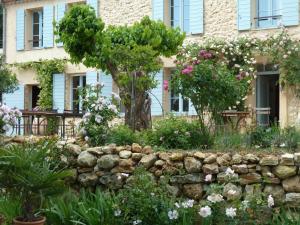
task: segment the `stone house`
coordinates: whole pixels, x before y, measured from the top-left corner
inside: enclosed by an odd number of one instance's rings
[[[163,20],[168,26],[180,27],[187,35],[187,40],[200,40],[205,36],[215,36],[227,38],[232,38],[245,35],[260,37],[278,32],[278,23],[282,24],[287,27],[290,35],[295,38],[299,38],[300,34],[299,19],[299,0],[133,0],[43,0],[39,1],[31,0],[2,0],[4,8],[4,46],[3,50],[6,57],[6,62],[10,64],[32,61],[36,61],[40,59],[65,58],[69,57],[65,52],[61,43],[56,43],[53,26],[53,21],[59,21],[67,10],[74,4],[82,3],[91,5],[107,25],[112,24],[116,25],[129,24],[140,20],[143,16],[147,15],[155,19]],[[248,98],[248,104],[253,108],[271,107],[270,117],[273,122],[279,119],[281,126],[300,124],[300,103],[292,90],[283,88],[278,85],[279,72],[270,69],[267,59],[262,57],[257,57],[259,71],[258,78],[253,84],[255,91]],[[99,80],[105,84],[104,95],[110,95],[112,91],[118,91],[110,76],[104,74],[100,71],[80,65],[67,64],[64,74],[53,74],[53,96],[54,108],[60,112],[67,110],[80,110],[80,105],[76,91],[78,87],[93,83]],[[152,102],[152,115],[160,116],[165,112],[173,112],[179,115],[195,115],[195,111],[191,103],[187,100],[183,99],[181,95],[171,90],[163,90],[163,80],[170,80],[172,72],[175,66],[172,59],[164,59],[164,68],[157,74],[158,86],[152,92],[155,97]],[[28,71],[15,71],[20,82],[19,89],[15,93],[4,95],[4,102],[8,105],[30,110],[36,106],[39,90],[35,72],[28,69]]]

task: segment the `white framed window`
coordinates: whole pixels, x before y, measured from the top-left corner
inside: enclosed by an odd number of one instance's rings
[[[43,31],[43,11],[41,10],[39,11],[33,11],[32,14],[32,47],[35,48],[41,48],[43,45],[43,39],[42,35]]]
[[[282,19],[281,10],[281,0],[257,0],[256,2],[257,14],[256,21],[256,25],[258,28],[262,28],[277,27],[279,26]]]
[[[79,95],[79,89],[82,88],[86,87],[86,75],[75,75],[71,77],[71,94],[72,110],[75,112],[80,112],[82,109],[83,111],[82,102],[82,101]]]
[[[177,27],[181,28],[181,30],[187,33],[191,32],[190,31],[190,0],[168,0],[170,1],[169,5],[170,9],[170,21],[171,27]]]

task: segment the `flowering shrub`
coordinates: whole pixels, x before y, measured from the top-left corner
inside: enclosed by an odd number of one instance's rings
[[[109,126],[109,122],[113,120],[118,114],[118,110],[116,104],[119,99],[115,93],[112,98],[101,96],[101,89],[103,88],[103,84],[98,83],[93,86],[88,86],[80,91],[80,95],[83,100],[83,107],[86,111],[79,126],[80,126],[80,133],[88,143],[94,146],[99,145],[103,145],[106,139]]]
[[[164,148],[173,149],[190,149],[199,147],[203,147],[205,148],[211,146],[213,142],[212,137],[209,136],[209,134],[203,134],[200,129],[198,121],[194,121],[188,122],[187,120],[176,117],[171,116],[160,120],[155,123],[153,127],[153,131],[147,131],[147,144],[155,146],[159,146]]]
[[[205,125],[212,125],[219,121],[220,117],[220,113],[224,110],[232,108],[243,108],[243,102],[246,98],[249,88],[249,82],[251,79],[252,74],[243,71],[237,75],[235,67],[233,70],[230,66],[229,68],[227,58],[222,54],[213,49],[207,50],[203,49],[202,46],[192,45],[183,49],[177,57],[176,63],[177,65],[177,70],[173,82],[173,87],[185,97],[191,100],[198,114],[202,131],[206,131]],[[205,118],[210,117],[209,120]]]
[[[21,118],[22,114],[18,109],[13,109],[5,105],[0,105],[0,134],[3,134],[7,132],[16,125],[17,125],[18,119]]]

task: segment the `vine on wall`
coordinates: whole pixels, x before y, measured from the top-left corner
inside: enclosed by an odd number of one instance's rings
[[[39,84],[40,89],[38,104],[41,110],[51,110],[53,106],[53,96],[52,92],[53,88],[53,74],[58,73],[63,73],[65,69],[65,65],[67,61],[66,59],[52,59],[50,60],[45,60],[33,61],[24,63],[20,63],[14,64],[15,67],[21,70],[25,70],[32,69],[36,71],[37,75],[37,80]]]

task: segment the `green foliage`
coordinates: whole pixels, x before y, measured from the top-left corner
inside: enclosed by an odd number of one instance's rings
[[[298,145],[298,143],[300,139],[299,132],[297,132],[295,128],[291,127],[286,128],[281,130],[278,126],[273,126],[268,128],[259,126],[249,131],[247,136],[248,142],[251,146],[254,146],[258,148],[277,147],[292,149],[296,149]]]
[[[64,183],[63,179],[69,175],[69,173],[55,167],[47,157],[47,151],[50,149],[37,145],[29,144],[27,145],[13,145],[6,147],[0,149],[0,188],[6,190],[6,194],[20,200],[22,207],[22,220],[27,221],[33,221],[35,218],[35,213],[37,213],[45,198],[59,194],[64,190]]]
[[[117,101],[115,94],[113,98],[109,98],[101,95],[102,86],[99,83],[94,86],[89,85],[84,88],[80,91],[80,95],[83,100],[83,107],[87,112],[84,114],[83,119],[80,123],[80,127],[81,131],[80,132],[82,136],[87,142],[93,146],[99,146],[105,144],[107,138],[109,123],[118,115],[118,111],[116,105]]]
[[[246,139],[245,135],[237,132],[232,132],[224,131],[226,132],[218,133],[216,135],[214,141],[214,148],[219,149],[230,149],[232,148],[239,149],[246,146]]]
[[[114,127],[111,129],[110,129],[107,140],[107,143],[113,143],[119,146],[130,145],[137,142],[137,138],[135,134],[128,126],[124,125],[121,125]]]
[[[157,146],[169,149],[191,149],[201,147],[207,148],[213,144],[213,140],[211,136],[207,133],[202,133],[198,121],[193,121],[189,122],[185,119],[182,119],[177,117],[171,116],[171,117],[160,120],[155,123],[152,131],[148,131],[146,135],[147,141],[149,145]]]
[[[30,62],[15,64],[15,65],[18,69],[25,70],[32,69],[36,71],[37,73],[37,80],[41,89],[39,96],[38,103],[39,107],[43,110],[51,110],[53,105],[53,74],[57,73],[61,73],[64,71],[65,67],[66,60],[57,59],[54,59],[50,60],[40,60],[36,62]]]
[[[279,213],[275,213],[272,220],[268,225],[300,225],[300,221],[299,210],[295,209],[287,209],[281,208],[283,209],[280,209]]]
[[[19,200],[11,197],[9,196],[3,195],[3,193],[0,194],[2,194],[0,198],[0,222],[2,216],[4,220],[4,225],[11,225],[12,222],[14,218],[15,218],[21,214],[21,204]]]
[[[10,93],[14,92],[17,88],[18,82],[16,77],[10,69],[4,62],[4,59],[2,55],[0,58],[0,93]]]
[[[183,43],[185,35],[180,32],[180,29],[167,28],[162,21],[151,21],[149,17],[145,17],[139,22],[134,23],[132,26],[108,26],[105,30],[105,26],[101,19],[96,17],[95,12],[88,5],[79,5],[71,8],[66,14],[57,27],[57,33],[60,41],[64,43],[65,51],[70,54],[71,62],[76,63],[82,63],[88,67],[94,67],[100,69],[108,74],[111,74],[113,79],[119,87],[122,102],[125,107],[125,123],[133,128],[141,129],[150,123],[142,121],[143,104],[145,100],[146,93],[157,85],[154,75],[159,71],[162,66],[160,56],[170,56],[176,54],[179,46]],[[130,109],[134,101],[135,106],[133,116]],[[130,124],[134,115],[136,124]]]
[[[75,193],[71,192],[66,193],[62,198],[58,198],[52,199],[49,203],[49,207],[45,211],[47,216],[47,220],[50,224],[71,225],[100,225],[98,224],[107,225],[117,225],[122,224],[122,220],[114,215],[115,201],[112,195],[108,193],[104,193],[97,189],[95,193],[90,192],[82,190],[77,196]]]

